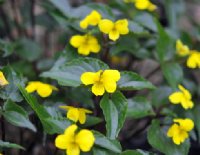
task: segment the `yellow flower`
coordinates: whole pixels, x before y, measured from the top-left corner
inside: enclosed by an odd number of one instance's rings
[[[190,54],[190,48],[189,50],[188,46],[184,45],[181,41],[182,40],[177,40],[176,43],[176,53],[180,56],[186,56]]]
[[[98,12],[94,10],[90,13],[90,14],[85,17],[80,23],[80,27],[83,29],[85,29],[90,25],[94,26],[98,25],[99,21],[100,23],[101,18],[101,14]]]
[[[190,92],[181,85],[178,86],[180,91],[172,93],[169,97],[170,102],[174,104],[181,104],[184,109],[188,109],[193,107],[194,104],[193,103],[191,99],[192,99]]]
[[[106,34],[108,34],[110,39],[114,41],[116,41],[119,37],[120,35],[124,35],[129,33],[128,24],[128,20],[124,19],[120,20],[117,20],[115,23],[110,20],[106,19],[104,19],[100,21],[99,26],[100,31]]]
[[[101,70],[97,72],[86,72],[81,75],[81,80],[84,85],[93,85],[92,87],[92,91],[96,96],[101,95],[103,95],[105,92],[106,90],[109,94],[110,93],[116,92],[115,91],[117,87],[117,82],[120,78],[120,72],[116,70],[105,70],[103,71]]]
[[[194,68],[192,69],[196,68],[200,68],[200,52],[193,50],[190,52],[190,54],[187,60],[187,66],[190,68]]]
[[[146,9],[150,11],[153,11],[158,7],[149,1],[151,0],[134,0],[135,6],[137,9],[142,10],[146,10]]]
[[[76,125],[71,125],[65,130],[64,134],[58,135],[55,140],[55,144],[57,148],[66,150],[66,154],[69,155],[78,155],[80,154],[80,150],[84,152],[89,152],[94,144],[95,138],[93,134],[90,130],[83,129],[76,133],[77,127]]]
[[[59,107],[68,111],[67,114],[67,118],[75,122],[79,121],[81,123],[79,124],[84,124],[86,120],[86,114],[91,114],[92,112],[92,111],[82,108],[77,108],[70,106],[61,106]]]
[[[3,73],[3,72],[0,71],[0,86],[4,86],[9,84],[9,83],[6,79]]]
[[[97,39],[93,36],[88,34],[84,35],[78,35],[72,36],[71,40],[70,38],[70,43],[73,47],[78,48],[78,53],[84,55],[88,55],[91,53],[89,52],[98,53],[100,50],[100,46]]]
[[[44,83],[37,81],[31,81],[33,82],[29,82],[25,89],[27,89],[25,90],[29,93],[33,93],[31,92],[37,91],[37,92],[40,96],[45,98],[46,97],[50,96],[51,95],[53,90],[58,90],[57,88],[49,84]]]
[[[175,122],[168,130],[167,135],[168,137],[172,137],[173,142],[178,145],[179,145],[185,141],[185,139],[187,139],[189,137],[188,132],[192,130],[194,127],[194,122],[190,119],[186,118],[188,119],[176,119],[172,120]]]

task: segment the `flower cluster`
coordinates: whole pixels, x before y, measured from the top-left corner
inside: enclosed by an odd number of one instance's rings
[[[114,41],[115,41],[120,38],[118,36],[128,34],[129,31],[128,26],[128,21],[125,19],[114,22],[108,19],[102,19],[102,17],[100,13],[94,10],[93,11],[82,20],[81,19],[80,26],[82,29],[86,29],[90,26],[96,26],[98,25],[100,31],[106,34],[108,34],[110,39]],[[97,53],[99,52],[101,48],[99,43],[96,37],[91,34],[92,33],[88,33],[84,35],[75,35],[71,37],[70,42],[70,43],[73,47],[78,48],[78,53],[86,56],[90,54],[90,52]]]
[[[186,118],[188,119],[174,119],[174,124],[168,129],[167,136],[172,138],[173,142],[177,145],[180,145],[182,143],[189,137],[188,132],[192,130],[194,127],[194,122],[190,119]]]
[[[139,10],[144,10],[153,11],[157,9],[157,6],[154,4],[150,2],[152,1],[148,0],[124,0],[125,3],[134,3],[135,7]]]
[[[181,56],[182,57],[188,56],[187,61],[187,67],[194,69],[196,68],[200,68],[200,52],[199,52],[195,50],[190,50],[188,46],[184,45],[180,40],[177,40],[176,45],[176,51],[177,55]]]

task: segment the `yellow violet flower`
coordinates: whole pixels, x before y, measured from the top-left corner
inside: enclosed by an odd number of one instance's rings
[[[176,43],[176,53],[180,56],[186,56],[190,54],[190,50],[188,46],[184,45],[181,41],[182,40],[177,40]]]
[[[120,20],[115,21],[117,22],[111,22],[113,21],[106,19],[104,19],[100,21],[99,26],[100,31],[106,34],[108,34],[110,39],[114,41],[116,41],[119,37],[120,35],[124,35],[129,33],[128,24],[128,20],[124,19]]]
[[[40,82],[41,81],[31,81],[33,82],[29,82],[25,89],[27,89],[25,90],[29,93],[33,93],[31,92],[37,91],[37,92],[40,96],[45,98],[46,97],[50,96],[51,95],[53,90],[56,90],[57,92],[58,89],[52,85]]]
[[[57,148],[66,150],[66,154],[69,155],[78,155],[80,154],[80,150],[84,152],[89,152],[94,144],[95,138],[93,134],[90,130],[84,129],[80,130],[77,134],[76,131],[78,127],[75,125],[71,125],[65,130],[64,134],[58,135],[55,140],[55,145]]]
[[[117,87],[117,82],[120,78],[120,72],[117,70],[105,70],[103,71],[101,70],[97,72],[86,72],[81,75],[81,80],[84,85],[93,85],[92,87],[92,91],[96,96],[103,95],[105,92],[106,90],[109,94],[110,93],[116,92],[115,91]]]
[[[175,122],[168,130],[167,135],[168,137],[172,137],[173,142],[177,145],[179,145],[185,141],[185,139],[187,139],[189,137],[188,132],[192,130],[194,127],[194,122],[190,119],[186,118],[188,119],[176,119],[172,120]]]
[[[75,122],[79,121],[81,123],[79,124],[84,124],[86,120],[86,114],[91,114],[92,112],[92,111],[82,108],[77,108],[70,106],[61,106],[59,107],[68,111],[67,114],[67,118]]]
[[[9,83],[6,79],[3,73],[3,72],[0,71],[0,86],[4,86],[9,84]]]
[[[181,85],[178,86],[178,87],[180,91],[172,93],[169,97],[170,102],[174,104],[181,104],[184,109],[188,109],[193,107],[194,104],[193,103],[191,99],[192,99],[190,92]]]
[[[98,25],[99,21],[100,23],[101,18],[101,14],[98,12],[94,10],[90,13],[90,14],[85,17],[80,23],[80,27],[83,29],[85,29],[90,25],[94,26]]]
[[[73,47],[78,48],[78,53],[84,55],[85,55],[85,56],[90,54],[90,52],[97,53],[99,52],[101,47],[100,46],[97,39],[93,36],[88,34],[84,35],[76,35],[72,36],[71,40],[70,38],[70,43]]]
[[[190,52],[190,54],[187,60],[187,65],[188,67],[193,69],[196,68],[200,68],[200,52],[193,50]]]

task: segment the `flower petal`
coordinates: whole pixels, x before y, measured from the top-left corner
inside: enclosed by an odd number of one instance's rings
[[[52,90],[51,86],[47,84],[42,83],[38,85],[37,92],[40,96],[45,98],[46,97],[50,96],[52,94]]]
[[[179,124],[181,128],[182,129],[186,131],[191,131],[194,127],[194,123],[191,119],[185,118],[187,119],[174,119],[173,121],[177,123],[179,123]]]
[[[85,111],[84,111],[80,109],[79,110],[79,120],[80,124],[84,124],[86,120],[86,115]]]
[[[9,83],[6,79],[3,73],[3,72],[0,71],[0,86],[4,86],[9,84]]]
[[[148,0],[135,0],[135,7],[140,10],[143,10],[147,9],[150,3],[150,1]]]
[[[86,72],[82,74],[80,80],[81,78],[81,82],[86,85],[94,84],[95,81],[94,81],[97,75],[95,74],[97,73],[90,72]]]
[[[117,87],[117,85],[115,81],[113,80],[106,80],[108,81],[104,81],[104,85],[105,89],[108,93],[112,93],[115,92],[115,91]]]
[[[67,118],[75,122],[77,122],[79,119],[79,112],[78,108],[70,108],[67,113]]]
[[[116,29],[119,33],[120,34],[125,35],[123,34],[128,34],[129,31],[128,26],[128,20],[124,19],[120,20],[119,20],[115,23],[115,27]]]
[[[96,96],[100,96],[104,94],[105,90],[103,84],[99,83],[101,84],[98,83],[95,83],[92,87],[92,91]]]
[[[55,140],[55,146],[60,149],[67,149],[68,140],[65,135],[58,135]]]
[[[109,39],[114,40],[112,41],[116,41],[119,37],[120,36],[118,31],[117,30],[113,30],[111,31],[110,31],[109,35]]]
[[[92,132],[88,130],[84,129],[80,131],[76,136],[75,140],[77,144],[78,144],[80,148],[83,152],[87,152],[91,150],[91,149],[94,144],[95,138]]]
[[[71,45],[76,48],[80,47],[84,42],[85,40],[85,36],[77,35],[75,35],[71,37],[70,42]]]
[[[178,125],[177,124],[173,124],[168,130],[167,135],[169,137],[173,137],[175,133],[176,134],[177,134],[179,129]]]
[[[110,20],[106,19],[102,19],[104,20],[101,20],[98,26],[99,26],[100,31],[106,34],[110,33],[114,27],[114,23]]]
[[[176,92],[172,93],[169,97],[170,102],[174,104],[176,104],[180,103],[183,97],[184,97],[182,92]]]
[[[29,93],[31,93],[37,90],[39,85],[42,83],[38,81],[32,81],[34,82],[29,82],[25,89],[27,89],[25,90]]]
[[[190,100],[192,98],[190,92],[181,85],[178,85],[179,88],[182,92],[186,99]]]
[[[90,46],[87,44],[81,44],[78,49],[78,53],[84,55],[85,55],[85,56],[90,54]]]
[[[102,77],[103,75],[103,80],[111,80],[118,81],[120,78],[120,72],[117,70],[106,70],[104,71]]]
[[[80,153],[80,149],[78,145],[76,144],[72,144],[74,143],[70,144],[70,145],[67,150],[66,153],[68,155],[79,155]]]

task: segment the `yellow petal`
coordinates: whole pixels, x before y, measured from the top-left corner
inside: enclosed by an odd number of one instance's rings
[[[80,22],[80,26],[82,29],[86,29],[88,26],[88,19],[86,19],[88,18],[84,19]]]
[[[106,34],[110,33],[114,27],[114,23],[110,20],[106,19],[102,19],[104,20],[101,20],[98,26],[99,26],[100,31]]]
[[[109,35],[109,39],[114,40],[112,41],[116,41],[119,37],[120,36],[118,31],[117,30],[113,30],[111,31],[110,31]]]
[[[0,86],[4,86],[9,84],[9,83],[6,79],[3,73],[3,72],[0,71]]]
[[[180,103],[183,97],[184,97],[182,92],[176,92],[172,93],[169,97],[170,102],[174,104],[176,104]]]
[[[74,108],[73,106],[58,106],[61,108],[67,110]]]
[[[181,104],[183,107],[183,108],[187,110],[187,109],[192,108],[193,108],[194,105],[192,101],[187,99],[182,99]]]
[[[190,54],[190,50],[189,50],[188,46],[184,45],[181,41],[182,40],[177,40],[176,43],[176,51],[178,55],[182,56],[186,56]]]
[[[40,96],[45,98],[46,97],[50,96],[52,94],[52,90],[51,86],[47,84],[42,83],[38,85],[37,92]]]
[[[117,70],[106,70],[104,71],[102,76],[103,80],[113,80],[117,82],[120,78],[120,72]]]
[[[124,19],[120,20],[118,20],[115,24],[115,26],[116,30],[120,33],[118,34],[126,35],[124,34],[128,34],[129,31],[128,26],[128,20]]]
[[[78,108],[70,108],[67,113],[67,118],[75,122],[77,122],[79,118],[79,112]]]
[[[93,36],[88,36],[88,42],[87,42],[89,46],[91,52],[96,53],[98,53],[100,50],[100,45],[98,44],[98,40]]]
[[[200,52],[195,51],[191,51],[191,53],[187,60],[187,65],[188,67],[193,69],[196,68],[200,68]]]
[[[176,134],[177,134],[179,129],[178,125],[177,124],[173,124],[168,130],[167,133],[168,138],[169,137],[173,137],[175,133]]]
[[[79,109],[79,120],[80,124],[84,124],[86,121],[86,115],[85,111]]]
[[[92,91],[96,96],[100,96],[104,94],[105,90],[103,84],[101,83],[95,83],[92,87]]]
[[[88,17],[88,23],[93,26],[97,25],[100,21],[101,19],[101,14],[98,12],[94,10],[93,10]]]
[[[79,110],[84,111],[84,112],[89,114],[94,113],[92,111],[84,108],[79,108]]]
[[[177,145],[180,145],[181,141],[181,137],[179,135],[175,135],[171,138],[173,138],[173,142]]]
[[[96,73],[90,72],[86,72],[82,74],[80,80],[81,78],[81,82],[85,85],[87,85],[94,84],[96,76],[97,76]]]
[[[64,135],[58,135],[55,140],[55,146],[60,149],[67,149],[68,140],[66,136]]]
[[[38,81],[32,81],[34,82],[29,82],[25,89],[27,89],[25,90],[29,93],[31,93],[37,90],[39,85],[42,83]]]
[[[78,145],[73,143],[71,144],[70,145],[67,150],[66,153],[68,155],[79,155],[80,153],[80,149]]]
[[[77,144],[78,144],[80,148],[83,152],[87,152],[91,150],[91,149],[94,144],[95,138],[92,132],[88,130],[84,129],[82,130],[76,135],[76,139],[75,140]]]
[[[150,3],[150,1],[148,0],[135,0],[135,7],[140,10],[143,10],[147,9]]]
[[[150,3],[147,9],[150,11],[153,11],[157,9],[157,6],[152,3]]]
[[[182,129],[186,131],[191,131],[194,127],[194,123],[191,119],[185,118],[187,119],[174,119],[173,121],[177,123],[179,123],[179,124],[181,128]]]
[[[77,35],[75,35],[71,37],[70,42],[71,45],[76,48],[80,47],[84,42],[85,40],[85,36]]]
[[[78,49],[78,53],[86,56],[90,54],[90,46],[87,44],[82,44]]]
[[[115,81],[113,80],[106,80],[108,81],[104,81],[104,83],[103,83],[106,91],[109,93],[112,93],[116,91],[117,85]]]
[[[178,85],[179,88],[182,92],[185,98],[189,100],[192,98],[190,92],[181,85]]]

